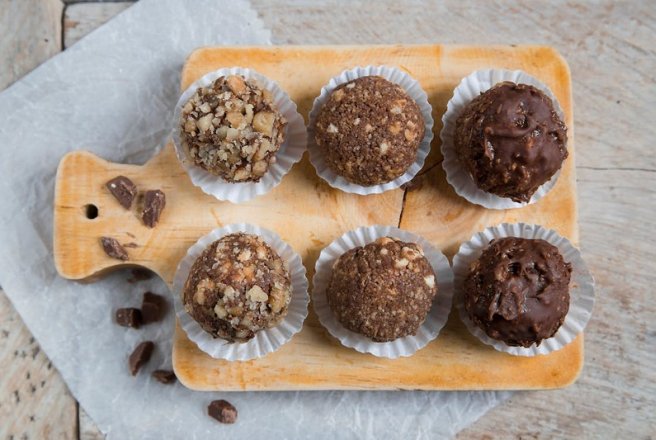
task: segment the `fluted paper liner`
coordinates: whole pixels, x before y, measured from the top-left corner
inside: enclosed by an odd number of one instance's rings
[[[442,166],[446,173],[447,181],[454,189],[457,194],[472,203],[480,205],[490,209],[505,209],[520,208],[535,203],[547,194],[554,186],[560,174],[560,170],[548,181],[539,187],[527,203],[520,203],[479,189],[467,169],[463,166],[458,158],[454,142],[456,122],[463,109],[475,98],[499,82],[510,81],[534,86],[547,95],[553,102],[555,110],[560,118],[564,121],[564,115],[561,107],[553,93],[544,83],[520,70],[511,71],[498,69],[486,69],[476,71],[464,78],[456,88],[452,97],[447,104],[447,109],[442,118],[443,127],[440,134],[441,142],[441,151],[444,158]]]
[[[453,259],[454,281],[454,303],[461,319],[471,333],[485,344],[493,346],[496,350],[519,356],[528,356],[544,355],[561,349],[574,340],[583,330],[590,319],[595,300],[594,289],[594,280],[581,256],[580,252],[569,241],[552,230],[536,225],[521,223],[512,224],[504,223],[487,229],[474,235],[471,240],[461,245],[459,251]],[[553,337],[543,340],[539,346],[534,344],[529,348],[508,346],[504,342],[496,340],[490,337],[479,327],[471,321],[465,308],[462,286],[469,272],[470,266],[481,254],[483,250],[491,240],[503,237],[520,237],[530,239],[542,239],[557,247],[566,262],[571,263],[572,271],[569,288],[570,298],[570,306],[563,324]]]
[[[280,183],[283,178],[291,169],[294,164],[300,161],[306,148],[306,131],[303,117],[298,113],[296,105],[287,94],[277,83],[252,69],[236,67],[218,69],[206,74],[187,88],[180,97],[176,105],[174,115],[174,127],[172,133],[176,154],[194,185],[200,188],[206,193],[219,199],[237,203],[245,202],[268,192]],[[195,93],[199,87],[206,87],[212,84],[217,78],[230,75],[241,75],[247,79],[254,80],[260,88],[269,90],[272,94],[274,103],[277,109],[287,120],[283,142],[279,150],[275,155],[276,162],[270,164],[267,171],[258,182],[229,182],[220,177],[210,173],[195,164],[189,157],[182,144],[181,137],[180,118],[182,108]]]
[[[345,346],[362,353],[369,353],[379,357],[394,358],[410,356],[436,338],[446,323],[451,309],[453,287],[453,274],[447,259],[440,250],[418,235],[390,226],[372,226],[360,228],[347,232],[322,250],[316,263],[312,296],[314,308],[322,325]],[[341,255],[353,248],[365,245],[386,236],[417,244],[423,249],[424,253],[435,273],[437,289],[437,294],[427,317],[414,336],[407,336],[388,342],[375,342],[367,337],[346,329],[337,319],[328,305],[325,292],[331,278],[333,265]]]
[[[306,270],[299,255],[274,232],[254,225],[241,223],[228,225],[214,230],[202,237],[191,247],[179,264],[174,278],[172,290],[176,315],[182,328],[190,339],[203,351],[214,358],[232,361],[243,361],[262,357],[278,349],[300,331],[308,312],[307,307],[309,300]],[[272,328],[263,329],[255,333],[255,337],[247,342],[229,342],[220,338],[215,338],[204,330],[185,310],[182,300],[183,289],[193,263],[210,244],[224,236],[239,232],[257,235],[275,251],[288,266],[291,279],[292,295],[287,314],[281,323]]]
[[[345,192],[362,195],[379,194],[389,190],[395,189],[408,182],[420,171],[430,150],[433,134],[432,130],[434,123],[432,116],[432,108],[428,101],[427,95],[416,80],[406,73],[397,68],[388,66],[366,66],[344,71],[331,79],[321,90],[320,95],[315,99],[309,115],[309,121],[307,129],[307,146],[310,160],[318,175],[331,186]],[[327,164],[322,150],[316,145],[315,138],[314,124],[321,108],[325,103],[334,89],[340,85],[358,78],[373,75],[382,77],[402,87],[406,92],[419,106],[425,125],[425,134],[418,148],[415,160],[403,175],[389,182],[371,186],[364,186],[352,183],[334,172]]]

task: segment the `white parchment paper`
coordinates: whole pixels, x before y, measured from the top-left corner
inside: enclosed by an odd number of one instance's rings
[[[449,438],[505,398],[509,393],[437,392],[329,392],[205,393],[189,391],[179,384],[167,387],[149,378],[151,370],[169,367],[174,314],[171,309],[162,325],[151,324],[139,330],[126,329],[111,323],[115,308],[140,305],[142,292],[149,289],[167,295],[167,286],[158,279],[128,285],[126,273],[116,273],[90,285],[62,280],[55,271],[52,255],[52,213],[55,170],[60,159],[68,150],[85,149],[115,162],[143,163],[164,144],[170,132],[172,112],[179,92],[179,74],[185,58],[195,47],[210,45],[267,44],[271,38],[246,0],[181,2],[173,0],[143,0],[72,47],[32,72],[0,95],[0,284],[81,405],[110,439],[291,438]],[[152,360],[135,379],[128,374],[126,358],[137,343],[148,338],[158,343]],[[227,398],[239,409],[239,420],[234,426],[220,425],[205,415],[208,402],[217,398]]]

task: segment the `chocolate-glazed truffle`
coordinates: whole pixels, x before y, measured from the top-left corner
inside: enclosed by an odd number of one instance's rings
[[[533,86],[503,81],[477,97],[466,106],[457,120],[454,140],[457,153],[461,162],[471,175],[479,188],[487,192],[519,202],[528,202],[539,187],[551,179],[568,156],[566,126],[557,114],[550,98]]]
[[[230,182],[258,181],[267,172],[270,163],[275,162],[275,155],[283,143],[286,121],[274,104],[272,95],[268,90],[260,88],[255,82],[236,75],[220,77],[209,86],[198,88],[196,92],[182,108],[180,121],[182,146],[194,164]]]
[[[508,237],[494,240],[484,249],[479,259],[472,264],[469,274],[464,283],[464,294],[465,308],[471,320],[492,338],[503,341],[506,345],[528,347],[554,335],[562,324],[568,311],[570,298],[568,287],[572,268],[563,258],[556,247],[543,240]]]
[[[317,145],[324,153],[328,166],[336,173],[350,182],[365,186],[375,185],[389,182],[404,174],[416,158],[418,148],[424,136],[425,124],[419,106],[401,87],[379,76],[367,76],[342,84],[335,89],[321,108],[315,123],[315,140]]]
[[[287,313],[291,297],[291,284],[289,272],[280,256],[256,235],[236,233],[221,238],[206,248],[193,264],[184,287],[183,298],[185,309],[200,325],[203,329],[214,336],[231,341],[245,341],[254,337],[257,331],[278,325]]]
[[[348,329],[368,337],[377,342],[391,341],[404,336],[414,335],[425,320],[437,292],[435,275],[433,270],[420,247],[413,243],[406,243],[396,239],[385,237],[363,247],[354,248],[343,254],[334,265],[330,282],[326,292],[328,304],[338,321]]]

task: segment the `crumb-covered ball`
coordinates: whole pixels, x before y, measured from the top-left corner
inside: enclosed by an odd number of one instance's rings
[[[348,329],[368,337],[377,342],[391,341],[406,336],[415,334],[426,318],[430,310],[437,291],[435,274],[430,264],[417,244],[404,242],[390,237],[383,237],[365,246],[352,249],[340,256],[335,264],[326,294],[328,304],[338,321]]]
[[[469,274],[464,283],[464,303],[470,319],[490,337],[502,341],[508,345],[528,347],[554,335],[562,324],[569,309],[570,296],[568,288],[571,274],[571,265],[564,260],[557,248],[544,240],[509,237],[493,240],[483,251],[479,259],[472,264]]]
[[[200,325],[203,329],[214,336],[231,341],[245,341],[254,337],[257,331],[278,325],[287,313],[292,294],[290,276],[285,264],[278,254],[259,237],[251,234],[236,233],[225,236],[209,245],[193,264],[184,287],[183,298],[185,309]]]
[[[271,92],[261,88],[253,81],[237,75],[217,78],[210,86],[198,88],[196,92],[182,108],[180,121],[182,146],[194,164],[230,182],[258,181],[267,172],[270,163],[275,162],[275,155],[283,143],[286,121],[275,106]]]
[[[477,97],[468,104],[457,119],[454,142],[460,161],[481,190],[519,202],[528,202],[539,187],[548,181],[557,172],[568,155],[566,147],[567,139],[567,128],[556,112],[552,100],[538,89],[530,85],[501,82]]]
[[[365,186],[370,186],[389,182],[404,174],[416,158],[418,148],[424,136],[425,124],[419,106],[401,87],[381,77],[375,76],[366,76],[342,84],[335,89],[321,108],[315,124],[315,142],[324,153],[328,166],[336,173],[350,182]]]

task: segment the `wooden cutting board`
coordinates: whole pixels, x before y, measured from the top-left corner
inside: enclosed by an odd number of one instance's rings
[[[277,81],[296,103],[306,120],[314,98],[328,79],[345,69],[360,65],[393,65],[407,72],[421,83],[433,107],[435,138],[425,167],[410,187],[372,196],[348,195],[332,188],[318,178],[306,155],[271,193],[239,205],[218,201],[192,185],[176,158],[171,143],[143,166],[113,164],[84,151],[71,152],[62,159],[57,173],[54,209],[54,251],[56,267],[63,277],[76,280],[91,280],[109,271],[132,265],[152,269],[170,285],[177,265],[189,246],[213,228],[236,222],[250,222],[274,230],[302,256],[311,280],[316,259],[321,249],[343,233],[358,226],[378,224],[393,225],[418,233],[452,257],[461,243],[483,228],[503,222],[524,222],[545,225],[578,244],[570,68],[553,48],[534,46],[491,46],[483,47],[428,45],[422,46],[227,47],[198,49],[188,57],[182,73],[182,90],[208,71],[230,66],[250,67]],[[189,388],[200,390],[423,389],[427,390],[542,389],[565,387],[577,379],[583,364],[583,335],[563,349],[546,356],[522,358],[498,352],[471,336],[454,312],[437,339],[411,357],[393,360],[381,359],[343,347],[324,330],[311,309],[302,331],[280,350],[256,361],[231,362],[213,359],[199,350],[177,325],[173,345],[173,366],[180,381]],[[537,204],[518,210],[493,211],[471,204],[456,195],[446,181],[440,164],[439,139],[442,115],[456,85],[465,75],[482,68],[522,69],[550,86],[563,108],[569,130],[569,155],[555,188]],[[105,181],[122,174],[132,179],[140,189],[162,189],[168,198],[160,224],[153,230],[142,225],[135,208],[130,212],[122,208],[104,187]],[[111,236],[130,246],[128,264],[106,257],[99,243],[99,236]]]

